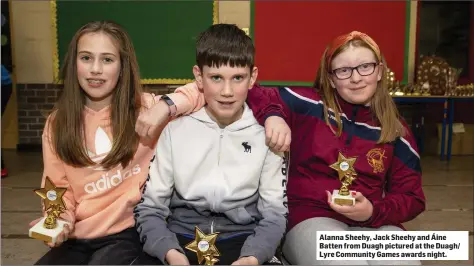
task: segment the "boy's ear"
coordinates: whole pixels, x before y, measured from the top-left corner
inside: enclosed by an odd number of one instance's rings
[[[203,88],[202,79],[202,73],[200,69],[196,64],[194,67],[193,65],[193,72],[196,82],[197,85],[199,89],[201,89]]]
[[[250,84],[250,88],[248,89],[252,89],[257,79],[258,75],[258,69],[257,67],[253,67],[253,69],[251,71]]]

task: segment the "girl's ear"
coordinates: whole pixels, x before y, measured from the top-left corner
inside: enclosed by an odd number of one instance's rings
[[[194,67],[193,65],[193,72],[196,82],[197,85],[199,89],[201,89],[203,88],[202,77],[202,73],[200,69],[196,64]]]
[[[336,87],[331,77],[328,78],[330,84],[333,89],[337,88]]]
[[[378,68],[377,81],[380,81],[382,78],[383,71],[384,67],[383,63],[381,63],[377,66]]]

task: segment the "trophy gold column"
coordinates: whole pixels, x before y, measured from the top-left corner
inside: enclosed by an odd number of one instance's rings
[[[49,177],[46,177],[45,184],[44,188],[34,190],[34,192],[42,198],[44,203],[44,207],[47,215],[29,230],[29,237],[41,240],[55,244],[57,237],[63,230],[64,225],[69,223],[65,221],[58,219],[61,214],[67,209],[63,200],[64,193],[66,192],[67,188],[56,187],[50,179]]]
[[[334,190],[332,196],[332,202],[336,204],[341,205],[351,206],[355,204],[355,200],[351,194],[356,191],[349,190],[349,187],[356,178],[357,174],[353,166],[355,164],[357,157],[346,158],[340,151],[338,155],[338,160],[333,164],[329,166],[338,172],[339,179],[342,184],[339,190]]]

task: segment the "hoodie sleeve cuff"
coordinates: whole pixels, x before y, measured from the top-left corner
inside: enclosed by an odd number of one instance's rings
[[[264,116],[262,123],[263,122],[262,124],[264,124],[267,119],[272,116],[276,116],[280,117],[285,120],[286,120],[286,118],[283,114],[276,112],[272,112],[267,114]]]
[[[201,109],[206,103],[203,94],[199,89],[196,82],[192,82],[180,87],[176,88],[175,92],[168,95],[172,100],[175,104],[177,108],[177,115],[186,115],[197,111]]]
[[[263,248],[247,246],[243,246],[241,252],[240,257],[238,258],[253,256],[258,260],[258,264],[260,265],[264,265],[263,264],[271,259],[271,256],[269,259],[268,257],[262,249]]]
[[[167,264],[166,259],[166,255],[169,250],[174,249],[175,249],[184,254],[183,250],[180,246],[178,241],[177,241],[176,237],[168,237],[164,238],[161,238],[156,240],[154,244],[152,246],[151,250],[145,250],[147,253],[158,258],[163,264]]]

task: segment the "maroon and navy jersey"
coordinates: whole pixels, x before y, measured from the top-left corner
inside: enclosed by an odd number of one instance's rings
[[[268,116],[277,115],[284,118],[292,130],[292,141],[290,151],[290,162],[287,188],[289,209],[288,229],[307,219],[315,217],[330,217],[352,226],[379,227],[385,225],[394,225],[403,228],[401,224],[414,218],[425,210],[425,198],[422,188],[420,158],[412,132],[404,122],[406,134],[390,143],[377,143],[381,130],[378,122],[368,106],[350,104],[338,96],[338,102],[341,108],[342,135],[338,136],[330,129],[324,118],[323,103],[319,94],[312,88],[265,88],[257,85],[249,91],[247,102],[262,126]],[[329,207],[326,191],[332,192],[342,186],[337,172],[329,166],[337,161],[339,152],[346,157],[357,157],[354,168],[358,175],[348,189],[360,192],[373,203],[373,216],[365,222],[354,221],[334,211]],[[337,132],[334,114],[329,109],[330,121]]]

